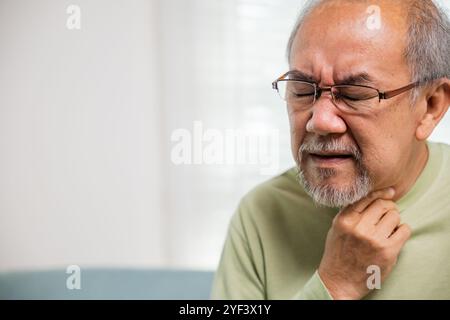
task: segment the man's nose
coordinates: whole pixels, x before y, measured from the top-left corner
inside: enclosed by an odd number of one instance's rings
[[[310,133],[315,133],[319,135],[324,136],[331,134],[335,134],[344,133],[347,131],[347,126],[343,119],[339,116],[339,111],[334,104],[330,95],[325,94],[316,101],[312,109],[312,115],[306,125],[306,131]]]

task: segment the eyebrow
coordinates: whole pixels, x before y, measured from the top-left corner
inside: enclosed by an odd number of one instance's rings
[[[336,80],[336,84],[362,85],[369,84],[374,84],[375,80],[366,72],[359,72],[361,73],[349,74],[344,76]],[[288,74],[290,79],[318,83],[317,79],[314,78],[314,76],[308,74],[298,70],[291,70]]]
[[[350,74],[345,76],[340,79],[339,78],[336,82],[340,84],[356,84],[354,85],[361,84],[373,84],[376,82],[375,81],[369,74],[365,72],[361,72],[361,73],[354,74]]]
[[[315,78],[313,76],[298,70],[292,70],[288,72],[289,78],[293,80],[297,80],[311,82],[317,82]]]

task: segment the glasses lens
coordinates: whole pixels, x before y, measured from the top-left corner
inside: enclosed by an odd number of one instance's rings
[[[345,106],[355,109],[369,108],[373,106],[376,100],[379,96],[378,90],[370,88],[359,86],[350,86],[338,86],[334,87],[333,95],[334,95],[336,102],[343,102]]]
[[[306,82],[297,81],[289,80],[282,80],[278,82],[278,90],[280,97],[289,103],[289,104],[308,107],[309,105],[313,104],[314,100],[315,93],[315,89],[314,85]]]

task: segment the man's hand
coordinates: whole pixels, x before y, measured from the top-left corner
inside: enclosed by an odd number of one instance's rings
[[[389,275],[396,263],[400,250],[411,235],[411,229],[405,224],[400,225],[400,215],[395,204],[392,200],[395,192],[392,188],[374,192],[367,197],[339,212],[334,219],[332,227],[328,233],[324,253],[318,271],[323,282],[334,299],[361,299],[370,292],[366,282],[369,276],[366,271],[368,266],[377,265],[381,269],[381,282]]]

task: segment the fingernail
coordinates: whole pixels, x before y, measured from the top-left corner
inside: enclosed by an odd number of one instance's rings
[[[389,194],[393,196],[394,194],[395,196],[395,189],[392,187],[391,186],[388,190]]]

